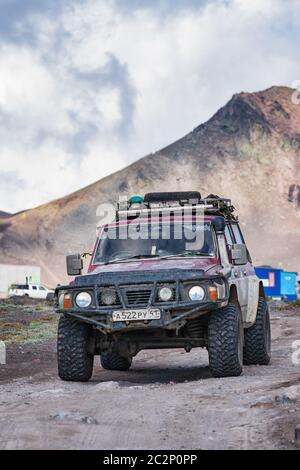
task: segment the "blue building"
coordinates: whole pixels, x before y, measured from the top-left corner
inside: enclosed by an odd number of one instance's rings
[[[289,272],[269,267],[255,267],[256,274],[262,281],[264,286],[266,295],[271,298],[276,299],[285,299],[289,301],[297,300],[297,272]]]

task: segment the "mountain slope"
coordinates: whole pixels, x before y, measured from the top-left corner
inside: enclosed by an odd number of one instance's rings
[[[1,211],[0,209],[0,219],[2,218],[6,218],[11,216],[13,214],[8,213],[4,211]]]
[[[0,221],[0,259],[6,262],[39,264],[42,268],[44,280],[49,284],[65,281],[65,254],[92,250],[97,222],[96,210],[99,203],[116,201],[120,194],[142,194],[151,190],[199,190],[204,195],[212,193],[230,197],[238,210],[242,226],[255,263],[281,266],[287,269],[298,270],[300,263],[299,240],[300,218],[300,160],[299,156],[300,140],[300,107],[291,102],[292,89],[284,87],[273,87],[261,92],[237,94],[207,122],[199,126],[186,136],[160,151],[145,157],[124,169],[68,196]]]

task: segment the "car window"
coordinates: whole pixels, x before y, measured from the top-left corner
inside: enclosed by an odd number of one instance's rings
[[[234,242],[232,237],[231,232],[229,228],[229,227],[228,223],[225,228],[225,236],[227,244],[227,245],[231,246]]]
[[[235,241],[238,244],[244,244],[244,241],[240,230],[238,225],[236,224],[231,224],[231,227],[234,235]]]
[[[39,290],[44,291],[46,290],[43,286],[39,286]]]
[[[33,290],[37,290],[37,286],[31,286]]]
[[[200,221],[181,223],[175,221],[170,224],[162,222],[152,223],[132,224],[127,227],[111,227],[105,228],[101,235],[94,259],[94,263],[105,263],[120,259],[129,259],[133,257],[150,257],[157,258],[165,256],[173,256],[185,254],[192,255],[213,256],[216,250],[215,241],[211,224],[207,222]]]
[[[231,226],[234,236],[236,243],[241,244],[245,244],[245,241],[241,232],[240,228],[238,224],[231,224]],[[247,257],[249,262],[252,262],[251,256],[249,252],[248,247],[246,247],[247,253]]]

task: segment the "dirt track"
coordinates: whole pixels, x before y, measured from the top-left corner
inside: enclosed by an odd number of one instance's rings
[[[295,424],[300,423],[300,366],[292,362],[293,342],[300,339],[300,309],[284,311],[274,310],[272,314],[273,352],[272,363],[269,367],[253,366],[245,367],[243,375],[237,378],[217,379],[211,378],[207,365],[207,353],[203,350],[194,350],[189,353],[178,351],[154,351],[142,352],[135,359],[130,372],[110,372],[102,370],[96,357],[93,378],[88,384],[68,383],[58,380],[56,372],[55,343],[51,341],[26,345],[13,344],[8,347],[7,365],[0,367],[0,449],[143,449],[224,449],[237,448],[244,449],[295,448],[293,441]]]

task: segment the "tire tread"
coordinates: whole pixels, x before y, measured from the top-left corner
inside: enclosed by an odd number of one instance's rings
[[[62,380],[71,381],[79,381],[84,382],[89,380],[92,375],[93,369],[93,355],[89,354],[87,350],[89,337],[92,331],[90,326],[84,323],[68,317],[62,316],[59,321],[57,343],[58,374]]]
[[[268,365],[270,361],[270,354],[267,349],[266,345],[265,330],[265,324],[266,320],[269,324],[269,314],[268,307],[267,303],[263,297],[259,297],[258,306],[256,320],[255,324],[249,328],[245,329],[244,335],[245,339],[244,344],[244,365]]]
[[[209,363],[212,375],[215,377],[220,377],[239,376],[243,370],[237,355],[237,326],[239,329],[240,315],[239,310],[235,304],[228,304],[227,306],[214,312],[210,317],[208,329],[208,341]]]

